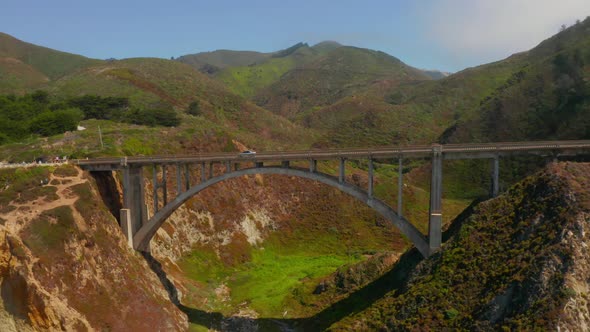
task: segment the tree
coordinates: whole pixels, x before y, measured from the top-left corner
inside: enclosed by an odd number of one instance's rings
[[[47,111],[40,114],[31,120],[29,128],[30,132],[44,136],[50,136],[74,130],[77,128],[77,124],[82,120],[84,116],[82,112],[78,109],[71,108],[71,109],[52,111]]]
[[[187,109],[187,113],[191,115],[197,116],[201,115],[200,104],[198,100],[194,100],[196,101],[191,102]]]
[[[180,119],[174,110],[167,108],[160,109],[158,108],[151,108],[147,109],[139,108],[133,108],[127,115],[126,122],[142,125],[155,126],[176,126],[180,124]]]

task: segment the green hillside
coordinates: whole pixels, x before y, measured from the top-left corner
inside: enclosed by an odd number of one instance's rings
[[[452,142],[465,141],[487,141],[532,139],[536,140],[557,139],[590,139],[590,19],[586,19],[545,41],[533,50],[519,55],[519,64],[513,67],[510,77],[500,86],[486,96],[477,107],[472,117],[458,120],[454,126],[446,133],[444,139]]]
[[[15,59],[29,66],[25,71],[30,71],[33,69],[52,80],[56,79],[80,69],[100,63],[100,60],[90,59],[82,56],[54,50],[21,41],[9,35],[0,32],[0,60],[4,59],[4,61],[0,61],[0,66],[2,66],[2,71],[7,71],[4,67],[6,64],[6,59]],[[30,83],[38,82],[34,80]]]
[[[389,79],[397,81],[430,80],[428,76],[422,72],[403,63],[398,59],[381,52],[351,47],[339,47],[283,75],[280,80],[258,93],[253,99],[257,104],[274,112],[292,119],[301,113],[310,110],[315,107],[327,106],[346,96],[365,89],[372,81]]]
[[[33,67],[25,63],[18,59],[9,57],[0,57],[0,94],[10,94],[8,93],[22,94],[31,89],[39,87],[48,82],[49,78],[41,72],[37,70]]]
[[[104,121],[86,120],[81,124],[89,129],[66,138],[62,135],[47,138],[44,147],[36,145],[37,139],[33,136],[28,143],[34,145],[11,144],[3,146],[0,159],[13,160],[28,160],[36,155],[51,154],[82,156],[187,153],[202,151],[237,151],[241,148],[232,141],[240,142],[250,148],[262,150],[302,148],[309,147],[318,135],[312,130],[306,129],[255,105],[247,100],[228,91],[219,83],[200,73],[189,66],[175,61],[149,58],[139,58],[107,62],[75,72],[51,83],[48,88],[53,98],[68,100],[75,97],[94,95],[105,97],[128,97],[130,108],[175,110],[181,117],[181,124],[176,128],[161,129]],[[97,135],[99,124],[106,138],[106,149],[101,148]]]
[[[341,46],[340,44],[333,42],[323,42],[311,47],[303,43],[299,43],[288,48],[274,53],[267,59],[258,63],[243,66],[229,67],[217,73],[216,77],[226,85],[231,91],[248,98],[254,97],[259,92],[263,89],[279,81],[283,75],[295,69],[300,67],[313,60]]]

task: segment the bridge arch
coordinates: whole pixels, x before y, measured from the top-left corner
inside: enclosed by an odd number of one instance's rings
[[[151,217],[136,233],[133,237],[133,247],[138,250],[143,251],[148,251],[150,241],[167,218],[177,209],[189,199],[203,190],[217,183],[246,175],[264,174],[273,175],[281,175],[294,176],[320,182],[340,190],[348,194],[372,208],[385,218],[393,223],[395,227],[399,229],[401,233],[407,237],[425,257],[429,257],[430,251],[429,242],[426,238],[417,228],[404,218],[399,216],[394,210],[382,201],[370,196],[366,191],[354,185],[343,182],[339,182],[338,178],[325,174],[296,168],[276,167],[258,167],[254,168],[248,168],[230,172],[211,178],[192,187],[188,190],[179,195]]]

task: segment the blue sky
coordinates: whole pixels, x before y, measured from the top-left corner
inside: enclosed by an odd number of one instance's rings
[[[221,49],[273,51],[288,47],[298,42],[313,44],[325,40],[334,40],[344,44],[384,51],[415,67],[451,71],[502,59],[513,53],[529,49],[557,32],[562,24],[571,24],[590,15],[590,0],[389,0],[321,0],[307,1],[253,0],[249,1],[227,0],[192,1],[184,0],[157,1],[93,0],[0,0],[0,30],[22,40],[47,47],[100,59],[148,56],[168,58],[186,54]]]

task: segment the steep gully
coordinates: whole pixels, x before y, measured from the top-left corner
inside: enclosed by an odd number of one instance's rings
[[[315,315],[305,318],[254,318],[246,316],[236,316],[227,317],[218,312],[210,312],[185,306],[180,302],[178,290],[167,274],[162,265],[156,258],[149,253],[142,254],[151,269],[155,272],[163,286],[167,290],[170,301],[187,314],[190,322],[212,328],[224,330],[241,329],[245,327],[256,330],[260,327],[278,327],[283,330],[324,330],[334,323],[353,313],[359,312],[367,308],[384,295],[394,290],[402,288],[410,271],[422,260],[422,256],[414,249],[406,253],[400,258],[395,267],[362,287],[354,291],[347,297],[330,305]],[[122,205],[122,192],[117,173],[91,172],[97,184],[101,196],[111,213],[118,219],[118,212]]]

